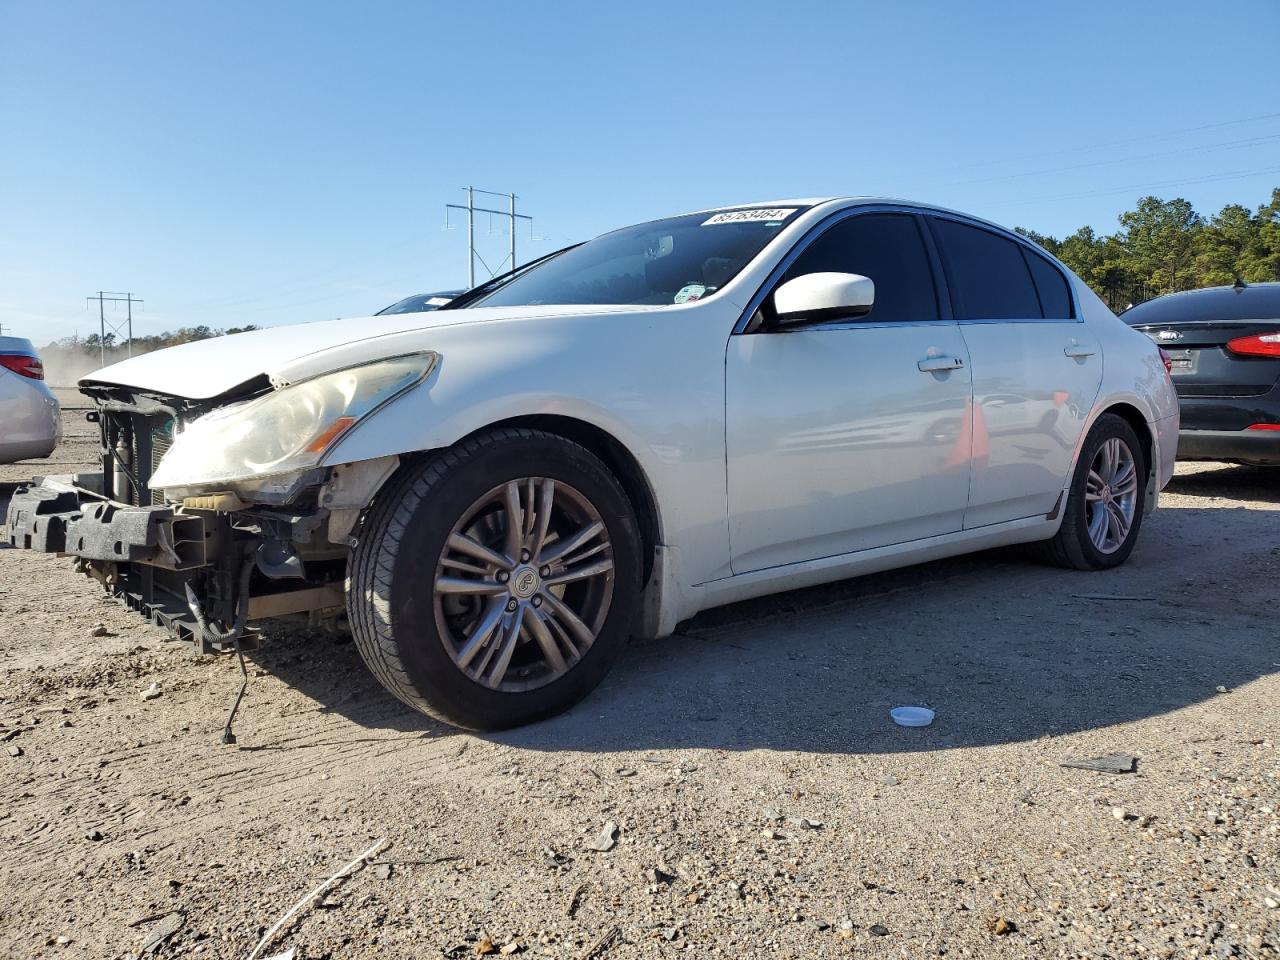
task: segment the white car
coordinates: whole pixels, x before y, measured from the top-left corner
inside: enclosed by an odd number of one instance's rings
[[[564,710],[598,683],[630,635],[662,636],[699,610],[760,595],[1001,545],[1039,541],[1048,560],[1094,571],[1124,562],[1174,465],[1178,404],[1160,349],[1117,319],[1087,286],[1041,249],[1005,229],[961,214],[900,201],[833,198],[757,204],[686,214],[613,231],[473,290],[438,311],[277,328],[174,347],[101,369],[80,385],[99,405],[105,448],[114,452],[102,473],[49,481],[15,497],[8,518],[14,544],[70,553],[121,597],[205,647],[235,644],[246,621],[303,610],[318,619],[345,610],[364,660],[390,691],[415,708],[460,726],[497,729]]]
[[[45,382],[42,362],[31,342],[23,338],[0,336],[0,465],[48,457],[61,440],[62,430],[59,403]]]

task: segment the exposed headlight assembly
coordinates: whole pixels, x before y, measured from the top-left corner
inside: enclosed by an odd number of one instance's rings
[[[425,352],[383,360],[329,373],[281,388],[253,400],[216,410],[188,424],[177,436],[149,481],[153,489],[191,489],[293,474],[317,466],[327,450],[362,419],[428,377],[438,359],[437,353]]]

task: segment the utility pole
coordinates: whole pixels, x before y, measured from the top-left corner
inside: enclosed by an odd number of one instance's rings
[[[502,267],[509,263],[508,269],[513,270],[517,267],[516,254],[516,220],[528,221],[532,231],[532,216],[516,213],[516,202],[517,196],[513,193],[501,193],[467,186],[463,188],[467,195],[467,205],[453,204],[446,204],[446,228],[449,227],[448,210],[466,211],[467,218],[468,250],[468,261],[467,272],[469,289],[475,286],[475,262],[477,257],[489,272],[491,277],[503,272]],[[490,269],[475,247],[474,228],[474,217],[477,212],[509,219],[509,251],[507,259],[498,265],[498,269]],[[475,206],[475,197],[477,193],[489,196],[506,198],[508,202],[508,210],[501,210]]]
[[[100,320],[100,361],[105,366],[105,337],[109,326],[113,333],[119,335],[123,330],[127,331],[127,354],[131,359],[132,353],[132,303],[144,303],[141,299],[133,298],[130,292],[106,292],[100,290],[97,294],[86,297],[87,301],[97,300],[99,304]],[[104,302],[123,302],[127,304],[127,317],[123,323],[117,324],[105,320]]]

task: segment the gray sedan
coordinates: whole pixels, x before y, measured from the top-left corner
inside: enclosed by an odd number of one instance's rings
[[[49,457],[61,438],[60,404],[45,382],[43,365],[30,341],[22,338],[0,336],[0,463],[11,463],[29,459]]]

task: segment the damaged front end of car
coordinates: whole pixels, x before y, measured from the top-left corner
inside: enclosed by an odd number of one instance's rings
[[[317,625],[337,626],[344,613],[344,581],[352,531],[364,507],[400,463],[397,455],[351,463],[325,463],[328,452],[358,423],[426,378],[435,365],[436,355],[418,352],[289,383],[261,376],[211,400],[190,400],[93,380],[82,381],[81,389],[96,405],[88,416],[100,429],[101,471],[44,477],[13,493],[6,518],[12,547],[71,556],[78,570],[99,581],[111,595],[203,653],[229,651],[257,640],[247,623],[292,615],[305,616]]]

